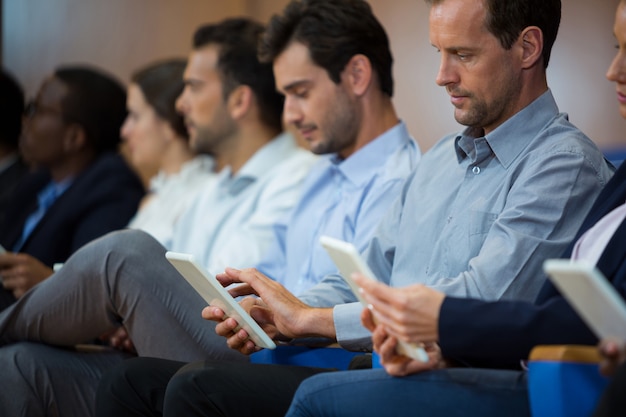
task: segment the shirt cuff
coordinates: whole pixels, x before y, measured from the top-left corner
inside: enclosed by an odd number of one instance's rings
[[[360,315],[363,309],[363,305],[359,302],[336,305],[333,309],[333,317],[337,340],[341,347],[347,350],[356,351],[370,352],[372,349],[371,332],[361,324]]]

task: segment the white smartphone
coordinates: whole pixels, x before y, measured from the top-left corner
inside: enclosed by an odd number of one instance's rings
[[[376,278],[364,260],[363,260],[358,251],[351,243],[327,236],[320,236],[320,243],[326,250],[355,295],[364,306],[368,307],[367,301],[360,295],[358,284],[351,278],[352,274],[357,272],[370,279]],[[398,353],[419,361],[428,362],[429,358],[423,347],[416,344],[399,341],[398,348]]]
[[[219,282],[219,281],[194,260],[193,255],[168,251],[166,254],[166,258],[209,305],[218,307],[223,310],[228,317],[233,317],[248,334],[250,338],[257,346],[273,350],[276,346],[274,342],[228,292]]]
[[[626,340],[626,305],[625,301],[599,270],[592,265],[581,261],[572,261],[568,259],[550,259],[545,261],[543,266],[550,279],[598,338],[602,339],[609,338],[617,338],[621,340]]]
[[[6,253],[6,249],[1,245],[0,246],[0,255]]]

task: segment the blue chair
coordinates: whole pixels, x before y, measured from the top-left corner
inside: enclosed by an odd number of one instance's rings
[[[554,346],[537,346],[532,350],[528,364],[528,392],[532,417],[589,417],[595,408],[601,394],[610,380],[600,374],[598,365],[600,358],[597,347],[593,346],[563,345]]]
[[[337,345],[333,346],[316,347],[295,345],[280,345],[274,350],[264,349],[249,356],[252,363],[292,365],[326,368],[334,368],[338,370],[346,370],[354,356],[361,355],[364,353],[347,351]]]
[[[620,166],[622,162],[626,159],[626,149],[622,148],[612,148],[610,149],[602,149],[603,153],[606,159],[610,161],[616,168]]]

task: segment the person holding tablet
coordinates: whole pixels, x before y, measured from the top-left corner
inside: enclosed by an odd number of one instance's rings
[[[347,416],[400,415],[411,411],[430,416],[449,416],[460,410],[470,415],[491,416],[530,416],[527,394],[525,371],[519,369],[520,362],[528,358],[531,348],[540,344],[578,344],[593,345],[598,339],[550,281],[546,281],[534,303],[519,301],[501,301],[491,302],[447,296],[435,290],[419,285],[398,289],[357,277],[365,298],[371,305],[380,324],[374,325],[370,310],[363,310],[362,321],[373,333],[373,342],[385,369],[336,373],[316,376],[304,381],[299,387],[287,416],[291,417],[337,415]],[[626,298],[626,168],[623,164],[601,193],[563,257],[581,260],[595,264],[621,296]],[[626,119],[626,23],[626,0],[621,0],[617,8],[614,27],[618,51],[607,73],[607,78],[616,84],[619,112]],[[622,416],[625,410],[623,384],[625,374],[623,364],[593,417]],[[430,362],[426,364],[398,356],[393,349],[398,340],[426,342],[430,352]],[[613,370],[624,358],[625,350],[614,342],[605,341],[600,348],[608,359],[605,371]]]
[[[384,217],[363,255],[376,278],[396,288],[394,295],[402,294],[402,307],[413,306],[405,287],[411,284],[459,299],[470,296],[491,300],[534,299],[543,283],[542,264],[546,257],[558,257],[574,236],[593,201],[613,173],[595,145],[560,113],[547,85],[546,69],[561,17],[560,0],[442,0],[432,5],[430,16],[430,38],[441,55],[441,65],[436,80],[450,94],[456,120],[468,127],[463,132],[443,138],[423,156],[393,207]],[[306,377],[329,369],[239,363],[225,364],[210,360],[185,366],[140,358],[128,362],[143,363],[109,381],[97,404],[107,406],[128,398],[128,403],[100,416],[143,414],[223,416],[284,415],[298,386]],[[371,333],[360,325],[360,315],[363,308],[341,276],[333,275],[297,297],[258,270],[229,270],[218,276],[224,285],[237,281],[247,284],[230,291],[234,295],[257,294],[260,298],[246,298],[240,302],[275,340],[317,336],[336,339],[344,348],[363,351],[371,347]],[[377,22],[367,4],[360,0],[291,1],[281,15],[273,17],[261,48],[262,55],[272,60],[278,88],[285,92],[287,103],[305,102],[307,89],[290,88],[304,84],[294,68],[319,66],[315,52],[319,45],[325,52],[343,50],[333,42],[341,42],[363,25]],[[381,394],[354,395],[361,388],[357,370],[338,374],[353,378],[343,391],[330,389],[311,397],[323,407],[344,401],[351,404],[340,411],[356,414],[399,415],[423,411],[419,407],[390,411],[406,402],[393,395],[413,395],[412,390],[403,388]],[[203,317],[217,321],[216,331],[227,338],[229,346],[247,354],[257,349],[231,317],[226,319],[218,308],[206,307]],[[435,384],[420,393],[437,403]],[[472,348],[481,349],[480,331],[472,329],[478,339]],[[427,364],[414,360],[422,366],[441,366],[434,357]],[[444,403],[458,406],[457,398],[449,396]],[[319,62],[336,60],[324,53]],[[150,389],[166,380],[167,388]],[[333,383],[333,372],[327,374],[325,380]],[[433,316],[417,314],[426,322]],[[331,408],[329,415],[342,415]],[[458,326],[454,333],[466,332]],[[421,343],[417,338],[405,341]],[[396,353],[395,346],[385,346]]]

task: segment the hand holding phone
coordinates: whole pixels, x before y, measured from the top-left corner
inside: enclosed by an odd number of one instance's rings
[[[355,295],[364,306],[368,307],[366,300],[361,296],[358,285],[351,277],[353,273],[357,272],[370,279],[374,279],[374,275],[371,271],[367,264],[361,257],[354,245],[341,240],[326,236],[320,236],[320,242],[329,254],[335,264]],[[429,357],[423,347],[413,343],[398,341],[398,353],[416,360],[423,362],[429,362]]]

